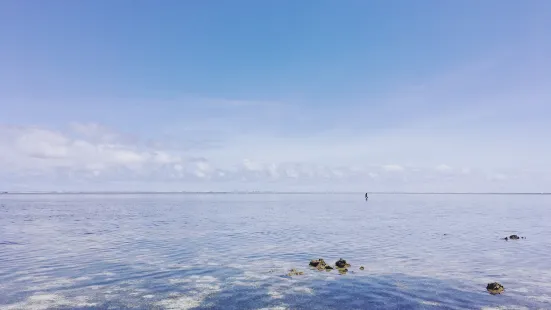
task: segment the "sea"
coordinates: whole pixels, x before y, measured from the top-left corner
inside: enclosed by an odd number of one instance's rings
[[[159,193],[105,194],[0,194],[0,309],[385,309],[551,309],[551,195],[451,195],[371,194],[367,202],[362,194],[315,194]],[[330,265],[343,258],[351,265],[346,273],[314,270],[308,266],[311,259],[323,258]],[[506,288],[501,294],[493,295],[486,292],[486,284],[497,281]],[[506,241],[502,238],[513,234],[526,238]],[[288,276],[292,268],[304,274]]]

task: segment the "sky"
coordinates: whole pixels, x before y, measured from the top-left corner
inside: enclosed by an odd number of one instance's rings
[[[240,190],[304,191],[469,191],[532,192],[551,191],[551,2],[546,0],[386,1],[334,0],[228,1],[140,1],[0,0],[0,191],[83,191],[217,191]]]

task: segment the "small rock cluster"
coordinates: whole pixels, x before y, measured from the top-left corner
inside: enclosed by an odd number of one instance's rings
[[[322,270],[329,270],[327,271],[334,269],[332,266],[326,264],[326,263],[323,259],[319,258],[321,259],[311,260],[309,264],[309,265],[321,271]]]
[[[513,240],[526,239],[525,237],[519,237],[518,235],[514,234],[512,235],[511,235],[507,237],[503,238],[503,239],[507,241],[509,240]]]
[[[335,263],[335,267],[328,265],[322,258],[310,260],[309,266],[314,268],[320,271],[324,270],[329,271],[336,269],[342,274],[346,274],[351,266],[347,261],[341,258]],[[488,283],[486,289],[490,294],[494,295],[501,294],[504,290],[504,286],[497,282]],[[520,237],[515,234],[508,236],[503,238],[504,241],[513,240],[526,239],[526,237]],[[291,269],[287,276],[293,276],[302,275],[305,273],[300,272],[295,269]],[[364,266],[360,266],[359,269],[364,270]]]
[[[341,258],[336,262],[334,267],[329,265],[321,258],[319,259],[311,260],[309,264],[312,267],[316,268],[316,269],[321,271],[322,270],[330,271],[334,269],[338,269],[339,273],[344,274],[348,272],[348,268],[352,266],[345,260]],[[362,265],[359,270],[363,270],[365,269]]]
[[[334,266],[329,265],[321,258],[310,261],[309,266],[314,268],[320,271],[330,271],[336,269],[342,274],[346,274],[351,266],[347,261],[341,258],[336,262]],[[295,269],[291,269],[287,275],[288,276],[294,276],[303,275],[304,273]],[[364,266],[360,266],[359,270],[365,270]]]
[[[346,274],[351,266],[347,261],[341,258],[335,263],[335,267],[329,265],[321,258],[317,259],[310,260],[309,266],[321,271],[325,270],[330,271],[334,269],[338,270],[340,274]],[[488,283],[486,288],[489,293],[493,295],[501,294],[504,290],[504,286],[497,282]],[[303,275],[304,273],[295,269],[291,269],[287,276],[294,276]],[[517,240],[521,238],[516,235],[512,235],[504,239],[507,239]],[[365,266],[360,266],[359,269],[361,270],[365,270]]]

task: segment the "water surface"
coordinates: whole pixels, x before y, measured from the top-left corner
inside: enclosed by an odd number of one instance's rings
[[[0,309],[333,309],[551,309],[551,196],[399,195],[372,195],[367,203],[361,195],[311,195],[163,194],[75,195],[0,195]],[[332,263],[341,257],[353,264],[346,276],[334,272],[318,272],[308,268],[309,260],[319,256]],[[506,286],[503,295],[489,295],[485,290],[486,284],[495,280]],[[506,241],[499,239],[512,233],[527,236],[526,240]],[[302,276],[286,277],[289,268],[296,268],[306,273]]]

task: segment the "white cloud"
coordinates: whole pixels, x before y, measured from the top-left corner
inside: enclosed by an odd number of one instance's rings
[[[16,137],[14,147],[20,150],[30,157],[43,158],[63,158],[67,156],[68,150],[67,145],[68,141],[67,138],[60,134],[55,132],[33,128],[29,128]]]
[[[263,165],[262,164],[248,159],[244,159],[243,162],[243,166],[246,170],[256,172],[263,171],[264,169]]]
[[[74,135],[74,129],[63,131],[44,128],[0,126],[0,185],[4,188],[18,190],[210,190],[302,190],[359,191],[368,190],[447,191],[486,191],[498,190],[525,191],[544,191],[551,174],[550,169],[532,169],[528,166],[522,170],[513,165],[491,165],[495,160],[483,150],[477,150],[478,161],[464,160],[468,156],[454,157],[454,151],[440,143],[435,143],[420,135],[400,132],[365,138],[362,143],[356,143],[357,138],[328,132],[310,137],[291,137],[285,138],[266,135],[261,139],[254,139],[243,145],[244,140],[229,140],[215,149],[190,149],[173,145],[163,148],[163,143],[146,144],[113,132],[102,138],[100,125],[78,128],[87,134]],[[442,157],[447,164],[439,163]],[[441,147],[433,149],[433,143]],[[495,143],[492,148],[500,149]]]
[[[461,174],[466,175],[470,174],[471,173],[471,169],[467,168],[462,168],[460,172]]]
[[[279,178],[280,174],[278,167],[275,163],[270,163],[272,164],[268,165],[268,173],[270,176],[270,177],[275,179]]]
[[[106,127],[96,123],[86,123],[72,122],[69,126],[72,132],[78,137],[88,140],[106,143],[112,143],[116,141],[120,141],[122,139],[122,135]]]
[[[449,172],[453,170],[452,167],[449,166],[444,164],[440,164],[442,165],[438,165],[435,169],[440,172]]]
[[[44,129],[17,127],[0,127],[0,132],[6,135],[0,142],[0,151],[5,155],[5,160],[0,163],[2,169],[16,171],[23,169],[31,169],[48,170],[59,168],[81,169],[99,171],[109,169],[117,166],[138,169],[143,165],[150,164],[162,164],[178,162],[182,159],[167,153],[144,149],[140,149],[136,146],[124,144],[95,142],[72,138],[68,134]]]
[[[214,169],[206,160],[202,159],[203,160],[199,160],[194,163],[195,164],[194,175],[202,179],[209,179],[212,175],[214,171]]]
[[[285,173],[287,177],[295,179],[299,177],[299,173],[298,172],[295,168],[291,167],[285,169]]]
[[[382,169],[389,172],[401,172],[405,170],[402,166],[394,164],[388,164],[390,165],[386,165],[382,166]]]
[[[154,157],[152,158],[155,163],[162,164],[168,164],[181,162],[179,157],[163,151],[155,151],[152,156]]]
[[[490,175],[488,178],[493,181],[504,181],[508,179],[509,177],[507,175],[500,173],[497,173]]]

